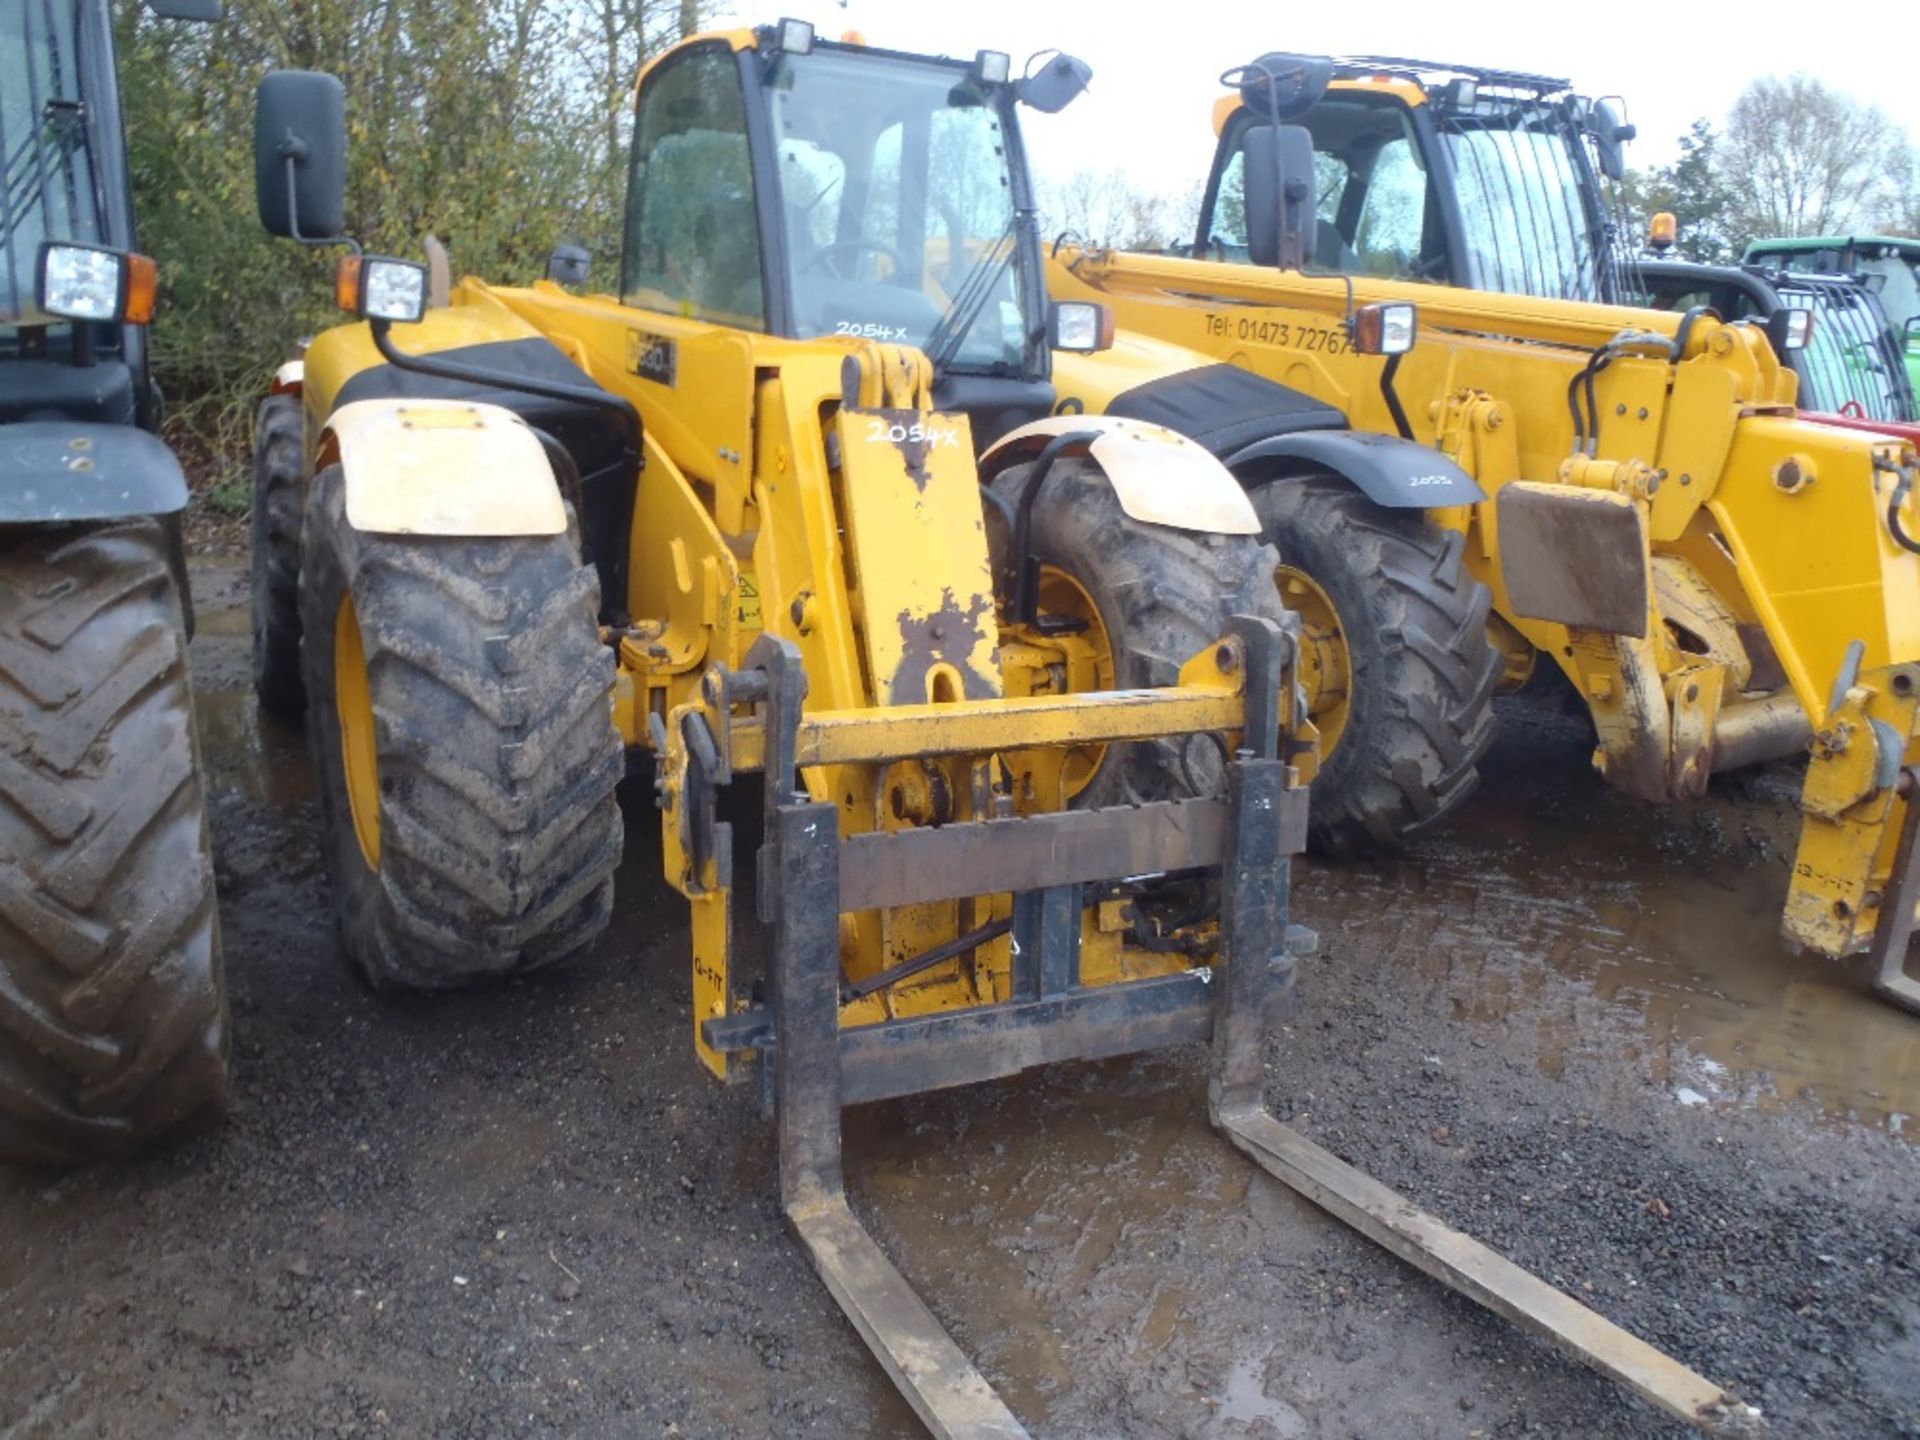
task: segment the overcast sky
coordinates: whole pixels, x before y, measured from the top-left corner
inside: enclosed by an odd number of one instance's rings
[[[1804,7],[1760,3],[1551,4],[1525,0],[1472,0],[1465,6],[1368,0],[1290,6],[1277,0],[1190,0],[1106,5],[1037,0],[773,0],[774,11],[726,4],[727,24],[756,24],[784,15],[812,20],[827,38],[857,27],[873,45],[968,56],[981,47],[1009,51],[1017,71],[1032,51],[1058,46],[1078,54],[1095,70],[1091,90],[1059,117],[1025,116],[1027,141],[1041,172],[1060,179],[1078,169],[1125,169],[1141,188],[1178,194],[1203,177],[1213,149],[1210,116],[1220,71],[1269,50],[1408,56],[1566,76],[1586,95],[1621,94],[1641,137],[1629,148],[1629,163],[1644,167],[1672,159],[1676,139],[1700,115],[1719,125],[1738,92],[1758,74],[1801,70],[1882,110],[1920,137],[1920,87],[1886,66],[1888,44],[1908,50],[1920,34],[1909,0],[1868,0],[1863,7],[1835,9],[1829,23],[1807,21]]]

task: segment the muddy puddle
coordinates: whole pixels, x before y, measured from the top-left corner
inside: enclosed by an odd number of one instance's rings
[[[1920,1021],[1872,997],[1859,967],[1791,953],[1777,934],[1795,828],[1786,806],[1747,797],[1713,799],[1690,814],[1664,814],[1601,791],[1576,817],[1542,811],[1532,796],[1496,786],[1456,828],[1415,861],[1339,867],[1308,862],[1295,890],[1301,915],[1331,943],[1364,947],[1428,977],[1458,1021],[1485,1031],[1490,1041],[1524,1030],[1546,1075],[1557,1080],[1571,1059],[1607,1057],[1631,1062],[1684,1105],[1809,1103],[1830,1120],[1908,1132],[1920,1107]]]
[[[249,798],[280,809],[290,809],[315,798],[314,778],[304,732],[298,726],[287,724],[262,713],[251,690],[197,690],[195,707],[203,754],[212,788],[235,788]]]
[[[1414,967],[1435,986],[1452,1018],[1484,1032],[1490,1044],[1524,1030],[1544,1074],[1557,1080],[1569,1060],[1604,1056],[1629,1060],[1684,1105],[1810,1103],[1831,1120],[1909,1132],[1920,1109],[1920,1022],[1872,998],[1858,967],[1788,953],[1777,930],[1795,832],[1788,783],[1756,795],[1735,788],[1688,811],[1663,812],[1613,794],[1581,771],[1580,742],[1523,735],[1489,772],[1486,789],[1451,827],[1409,860],[1335,865],[1304,860],[1296,888],[1297,918],[1319,930],[1328,945],[1357,947],[1385,964]],[[195,700],[212,783],[282,810],[314,798],[304,732],[260,713],[249,687],[230,685],[200,689]],[[230,672],[245,660],[246,611],[224,596],[203,610],[195,663]]]
[[[1067,1434],[1132,1434],[1101,1397],[1128,1391],[1143,1415],[1183,1417],[1184,1434],[1306,1435],[1299,1411],[1267,1391],[1272,1345],[1251,1325],[1244,1334],[1217,1333],[1222,1256],[1267,1266],[1322,1252],[1341,1227],[1261,1174],[1211,1130],[1206,1116],[1203,1068],[1193,1056],[1072,1067],[958,1093],[850,1111],[846,1142],[856,1205],[911,1280],[931,1301],[1017,1414],[1062,1423]]]

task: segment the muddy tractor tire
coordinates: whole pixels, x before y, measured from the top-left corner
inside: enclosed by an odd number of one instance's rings
[[[213,863],[189,684],[183,611],[161,522],[136,520],[101,526],[0,530],[0,1162],[65,1166],[127,1156],[219,1117],[227,1096],[228,1015],[221,962]]]
[[[261,404],[253,426],[253,688],[262,709],[273,715],[297,715],[307,708],[307,687],[300,673],[300,511],[305,492],[306,464],[300,433],[300,396],[270,394]]]
[[[1041,615],[1062,614],[1089,622],[1085,636],[1109,657],[1099,665],[1099,688],[1160,687],[1177,683],[1181,666],[1225,633],[1228,616],[1246,613],[1282,622],[1286,615],[1273,582],[1275,553],[1257,537],[1190,532],[1135,520],[1124,512],[1111,484],[1089,458],[1058,459],[1050,468],[1031,515],[1031,545],[1042,566]],[[1227,756],[1218,737],[1199,735],[1102,747],[1096,769],[1071,797],[1075,808],[1092,808],[1224,793]],[[994,482],[996,491],[1016,507],[1033,473],[1032,463],[1009,468]],[[1010,574],[1009,556],[1000,555],[995,573]],[[1007,534],[996,533],[996,546],[1005,546]]]
[[[1501,672],[1501,659],[1486,637],[1491,593],[1465,569],[1463,537],[1439,527],[1420,511],[1381,509],[1339,477],[1319,475],[1278,480],[1249,490],[1267,538],[1279,552],[1281,597],[1302,618],[1310,701],[1322,733],[1321,768],[1312,785],[1310,845],[1323,854],[1340,855],[1395,851],[1458,807],[1478,784],[1478,765],[1495,735],[1492,693]],[[1343,697],[1337,705],[1312,700],[1315,695]]]
[[[624,832],[614,793],[625,759],[609,708],[615,661],[597,633],[598,585],[572,534],[500,538],[392,537],[359,532],[346,520],[343,475],[336,465],[314,478],[306,519],[300,577],[304,675],[337,927],[349,957],[376,988],[442,989],[541,969],[581,952],[607,925]]]

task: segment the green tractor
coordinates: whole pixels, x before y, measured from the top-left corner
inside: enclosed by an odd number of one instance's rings
[[[227,1090],[227,1021],[211,850],[186,660],[191,614],[179,521],[189,495],[181,464],[158,437],[159,397],[149,375],[146,330],[155,299],[156,267],[138,252],[108,0],[0,0],[0,1161],[60,1166],[122,1156],[178,1134],[223,1108]],[[219,0],[147,0],[163,18],[214,20]]]
[[[1843,236],[1763,239],[1750,242],[1743,258],[1746,263],[1758,263],[1793,271],[1858,275],[1872,288],[1903,339],[1906,366],[1913,389],[1920,390],[1920,238],[1880,236]]]

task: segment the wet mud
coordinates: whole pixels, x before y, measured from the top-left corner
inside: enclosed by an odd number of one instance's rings
[[[643,784],[628,786],[629,845],[613,932],[566,974],[472,995],[370,996],[334,954],[303,733],[259,716],[247,692],[244,567],[201,565],[194,656],[235,1014],[237,1101],[226,1127],[146,1165],[60,1177],[0,1172],[0,1440],[48,1436],[908,1436],[920,1433],[783,1229],[769,1129],[748,1090],[713,1086],[691,1057],[683,908],[658,878],[657,822]],[[1269,1050],[1269,1105],[1329,1148],[1765,1408],[1784,1436],[1920,1436],[1920,1022],[1880,1007],[1850,969],[1784,952],[1775,933],[1794,833],[1790,770],[1736,779],[1690,809],[1660,812],[1610,794],[1587,770],[1580,723],[1532,700],[1508,708],[1482,791],[1456,825],[1404,861],[1300,868],[1295,912],[1323,941]],[[854,1207],[1036,1435],[1080,1437],[1671,1436],[1680,1428],[1385,1255],[1249,1165],[1207,1129],[1201,1056],[1182,1052],[1047,1072],[849,1113],[846,1159]]]

